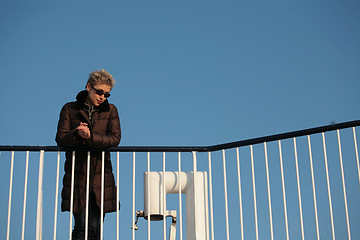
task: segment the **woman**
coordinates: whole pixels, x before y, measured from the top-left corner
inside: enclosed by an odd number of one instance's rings
[[[61,111],[57,129],[56,140],[58,146],[70,148],[84,146],[95,148],[107,148],[116,146],[120,143],[121,135],[120,123],[117,108],[107,100],[110,96],[110,92],[115,82],[112,76],[105,70],[91,72],[86,86],[86,90],[79,92],[76,98],[78,101],[66,103],[63,107]],[[73,212],[75,220],[75,225],[72,234],[72,240],[85,239],[86,194],[87,178],[87,157],[88,155],[86,151],[77,151],[75,155],[75,168],[74,181],[73,204]],[[100,239],[100,221],[101,197],[102,151],[91,151],[90,155],[89,198],[89,231],[88,235],[90,239]],[[109,152],[105,152],[104,195],[104,201],[103,208],[105,213],[116,211],[116,189]],[[65,173],[63,180],[62,199],[61,207],[62,211],[70,211],[71,186],[72,172],[72,151],[66,151]]]

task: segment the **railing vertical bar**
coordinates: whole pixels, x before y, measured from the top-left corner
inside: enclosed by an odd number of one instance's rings
[[[227,183],[226,166],[225,151],[223,148],[222,152],[223,158],[223,167],[224,185],[224,191],[225,203],[225,207],[226,225],[226,230],[227,240],[229,240],[230,239],[229,234],[229,227],[228,210],[228,200],[227,187]]]
[[[101,185],[101,209],[100,232],[100,239],[102,240],[103,238],[103,232],[104,214],[104,184],[105,166],[105,153],[106,152],[102,151],[102,168]]]
[[[197,159],[196,152],[194,151],[192,152],[193,156],[193,181],[194,189],[193,187],[194,193],[193,192],[194,199],[193,199],[194,201],[194,206],[196,206],[197,193],[196,184],[197,167]],[[194,220],[195,224],[194,229],[196,234],[197,232],[197,226],[196,221],[197,223],[196,219],[197,217],[195,213],[194,215]]]
[[[165,172],[166,155],[164,151],[163,154],[163,175],[162,184],[162,188],[163,196],[162,194],[163,200],[162,198],[163,204],[163,239],[166,240],[166,197],[165,186],[166,180],[165,182],[166,175],[165,177],[166,171]]]
[[[60,163],[60,151],[58,151],[57,154],[57,160],[56,181],[55,198],[54,216],[54,225],[53,240],[56,240],[57,226],[57,222],[58,204],[58,197],[59,185],[59,181]]]
[[[7,229],[7,240],[9,240],[10,232],[10,223],[11,211],[12,193],[13,177],[14,159],[14,151],[12,151],[11,156],[11,160],[10,175],[9,192],[8,209]]]
[[[350,240],[351,238],[350,227],[348,211],[347,198],[346,188],[345,184],[345,180],[343,164],[342,153],[341,143],[340,136],[340,132],[338,128],[337,132],[338,144],[339,151],[339,155],[341,171],[342,180],[343,190],[344,199],[345,209],[346,219],[347,225],[348,239]]]
[[[237,163],[237,167],[238,183],[238,188],[239,202],[240,220],[240,226],[241,236],[241,240],[244,240],[244,236],[243,219],[243,215],[242,198],[241,183],[240,166],[239,148],[236,148]]]
[[[270,226],[271,240],[275,239],[274,238],[273,229],[273,222],[272,211],[271,196],[270,183],[269,172],[268,159],[267,144],[268,143],[264,142],[264,152],[265,158],[266,170],[267,186],[268,198],[269,216]]]
[[[74,190],[74,183],[75,165],[75,151],[73,151],[72,154],[72,165],[71,182],[71,186],[70,203],[70,213],[69,230],[69,240],[72,240],[72,227],[73,215],[73,208]]]
[[[36,240],[41,240],[42,238],[42,225],[43,205],[43,180],[44,160],[44,150],[40,150],[39,169],[38,188],[37,208],[37,212],[36,231]]]
[[[282,153],[281,140],[278,140],[279,153],[280,161],[281,174],[282,186],[283,201],[284,209],[285,223],[286,235],[286,239],[289,240],[289,233],[288,224],[287,207],[286,199],[285,184],[284,174],[283,165],[283,160]]]
[[[305,236],[304,235],[304,231],[303,216],[302,201],[301,194],[300,179],[298,161],[298,157],[297,148],[296,139],[294,136],[293,141],[294,149],[295,161],[296,173],[297,183],[298,197],[299,207],[300,219],[301,229],[302,239],[304,240]]]
[[[315,181],[313,163],[312,152],[310,135],[307,135],[308,145],[309,152],[310,166],[312,183],[313,199],[314,204],[315,220],[316,225],[317,237],[318,240],[320,239],[319,228],[318,214],[317,205],[317,199],[316,194]]]
[[[29,155],[29,151],[26,152],[26,157],[25,174],[24,190],[23,205],[23,210],[22,227],[22,238],[20,239],[24,240],[25,230],[25,224],[26,210],[27,194],[28,176],[28,169]]]
[[[326,149],[325,136],[324,132],[322,132],[322,137],[323,147],[325,166],[326,173],[327,187],[328,195],[330,214],[331,223],[332,235],[332,239],[335,240],[335,233],[334,222],[333,213],[332,202],[331,193],[330,182],[328,166],[327,153]]]
[[[132,239],[134,240],[135,238],[135,213],[136,215],[135,208],[135,166],[136,166],[135,162],[136,156],[135,152],[133,152],[133,157],[132,174]]]
[[[209,150],[208,154],[208,158],[209,174],[209,188],[210,206],[210,211],[211,229],[211,239],[214,240],[214,227],[213,210],[213,202],[212,185],[212,170],[211,157],[211,153]]]
[[[89,209],[89,202],[90,192],[89,194],[90,188],[90,154],[91,154],[89,150],[87,153],[87,165],[86,182],[86,204],[85,221],[85,240],[89,239],[88,238],[88,229]]]
[[[180,236],[180,240],[184,239],[183,238],[182,227],[182,184],[181,180],[182,182],[181,174],[182,176],[181,163],[181,153],[179,150],[178,155],[178,166],[179,184],[179,193],[178,191],[179,197],[179,226],[180,230],[179,234]]]
[[[254,162],[253,149],[253,145],[250,145],[251,163],[252,182],[253,192],[254,210],[255,224],[255,228],[256,238],[257,240],[259,239],[258,226],[257,206],[256,192],[255,175]]]
[[[205,181],[205,206],[207,210],[206,212],[205,210],[205,215],[206,223],[205,221],[206,227],[206,239],[209,240],[210,240],[210,234],[209,217],[209,211],[208,213],[209,206],[209,202],[208,198],[209,194],[208,189],[209,185],[208,187],[208,183],[209,182]]]
[[[358,171],[359,183],[360,185],[360,167],[359,158],[358,149],[356,135],[355,127],[353,127],[353,131],[354,143],[356,158]]]
[[[151,228],[150,223],[151,219],[150,204],[151,199],[150,196],[151,191],[150,186],[150,152],[147,152],[147,187],[147,192],[148,192],[147,196],[147,200],[148,218],[147,224],[148,230],[148,240],[150,240],[151,236]]]
[[[119,225],[120,227],[119,210],[120,210],[119,207],[120,207],[119,204],[120,200],[119,197],[120,180],[119,181],[120,176],[119,172],[120,168],[119,163],[120,155],[118,151],[117,154],[117,184],[116,201],[116,239],[119,240]]]

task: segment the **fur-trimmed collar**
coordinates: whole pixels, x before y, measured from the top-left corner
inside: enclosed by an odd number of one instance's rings
[[[79,92],[76,97],[77,102],[81,105],[81,107],[85,108],[89,108],[85,103],[86,99],[88,95],[88,91],[84,90],[80,92]],[[105,112],[110,110],[109,104],[107,98],[104,102],[97,107],[94,108],[97,109],[100,111],[101,111]]]

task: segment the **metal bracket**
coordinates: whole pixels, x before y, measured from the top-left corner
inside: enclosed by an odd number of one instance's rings
[[[169,240],[175,240],[176,238],[176,225],[177,217],[176,210],[168,210],[165,218],[170,217],[172,218],[172,223],[170,227],[169,236]],[[139,228],[137,224],[140,217],[144,217],[144,211],[136,211],[136,219],[134,225],[130,227],[132,230],[134,226],[134,230],[138,230]],[[151,217],[150,218],[151,220]]]

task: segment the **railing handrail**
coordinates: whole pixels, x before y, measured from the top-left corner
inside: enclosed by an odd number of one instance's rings
[[[56,146],[31,146],[9,145],[0,145],[0,151],[45,151],[49,152],[80,151],[96,151],[119,152],[191,152],[195,151],[200,152],[212,152],[227,149],[257,144],[266,142],[270,142],[278,140],[282,140],[286,139],[314,134],[341,129],[353,127],[360,126],[360,120],[351,121],[328,125],[312,128],[301,130],[294,131],[278,134],[255,138],[238,141],[222,144],[207,146],[119,146],[110,148],[102,149],[97,149],[86,147],[67,148]]]

